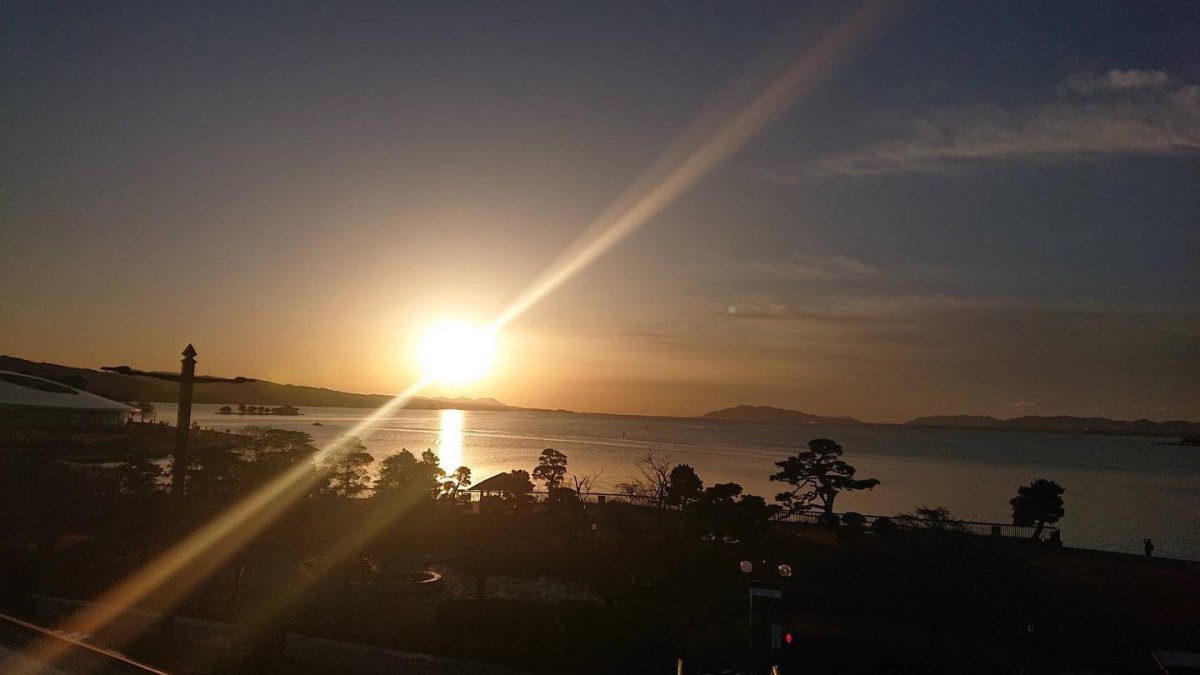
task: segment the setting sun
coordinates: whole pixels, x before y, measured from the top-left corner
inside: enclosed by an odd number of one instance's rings
[[[495,342],[494,335],[482,327],[465,322],[447,321],[435,324],[425,331],[419,344],[417,357],[423,373],[432,380],[446,384],[468,384],[486,375],[492,364],[495,352]]]

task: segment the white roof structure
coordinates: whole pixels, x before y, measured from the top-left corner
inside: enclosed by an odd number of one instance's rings
[[[0,371],[0,406],[33,409],[105,412],[119,413],[131,410],[130,406],[45,379],[8,371]]]

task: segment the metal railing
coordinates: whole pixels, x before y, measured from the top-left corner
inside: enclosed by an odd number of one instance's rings
[[[951,519],[933,519],[904,515],[887,516],[868,514],[859,514],[862,518],[861,524],[855,523],[856,518],[847,519],[845,514],[833,514],[836,518],[836,524],[829,520],[819,511],[782,514],[777,520],[783,522],[811,525],[826,525],[877,531],[887,527],[881,521],[890,522],[895,530],[913,532],[935,532],[958,533],[980,536],[989,536],[1032,539],[1037,527],[1002,523]],[[1052,532],[1060,532],[1058,527],[1047,525],[1042,528],[1042,535],[1048,538],[1053,537]]]
[[[896,531],[909,532],[939,532],[1021,539],[1032,539],[1037,527],[1009,523],[948,519],[933,519],[904,515],[892,515],[858,514],[863,518],[859,523],[854,515],[847,519],[845,513],[834,513],[837,528],[878,531],[891,527],[883,523],[890,522]],[[660,504],[660,500],[650,496],[622,493],[589,492],[576,494],[577,498],[585,504],[596,505],[620,504],[676,510],[682,509],[679,505]],[[775,518],[775,522],[808,525],[830,526],[830,521],[819,511],[783,513]],[[1042,528],[1042,538],[1052,538],[1060,531],[1058,527],[1047,525]],[[546,491],[535,491],[529,495],[532,500],[543,503],[549,497]]]

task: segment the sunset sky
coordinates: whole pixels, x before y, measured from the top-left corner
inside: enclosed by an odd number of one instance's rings
[[[247,376],[361,392],[398,392],[418,377],[413,353],[421,331],[442,317],[490,322],[582,234],[698,120],[751,98],[849,16],[851,3],[741,2],[597,3],[69,3],[5,2],[0,32],[0,354],[74,365],[174,369],[184,344],[195,343],[202,373]],[[770,125],[632,234],[503,330],[495,371],[475,385],[426,393],[493,397],[515,405],[623,413],[689,415],[736,404],[762,404],[885,422],[932,414],[1061,414],[1200,419],[1200,3],[924,3],[904,4]]]

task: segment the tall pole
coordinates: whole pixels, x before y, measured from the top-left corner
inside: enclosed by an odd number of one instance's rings
[[[182,499],[184,495],[187,470],[189,460],[188,449],[193,391],[193,379],[195,371],[195,357],[197,353],[190,342],[182,353],[179,387],[176,434],[173,457],[171,490],[176,499]]]
[[[181,367],[179,375],[164,372],[136,370],[127,365],[117,366],[102,366],[101,370],[109,371],[131,376],[140,376],[179,383],[176,438],[173,452],[171,494],[176,499],[181,500],[185,492],[187,469],[189,461],[188,452],[189,435],[191,424],[191,410],[194,384],[215,383],[227,383],[238,384],[256,382],[254,379],[245,377],[223,378],[209,376],[195,376],[195,357],[197,353],[192,344],[188,344],[182,353]]]

